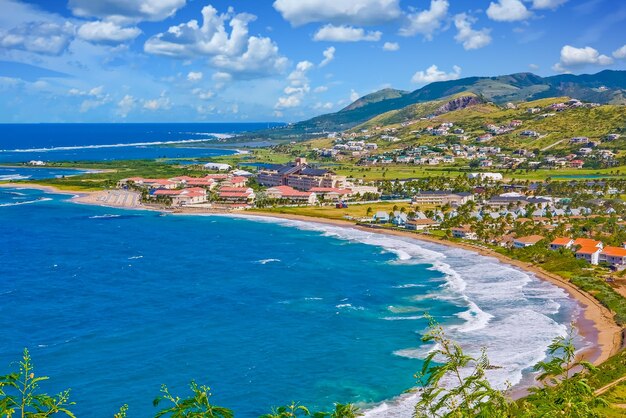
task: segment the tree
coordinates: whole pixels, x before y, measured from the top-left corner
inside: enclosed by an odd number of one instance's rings
[[[164,400],[169,401],[170,406],[160,410],[154,417],[157,418],[165,416],[172,418],[184,418],[188,417],[199,418],[233,418],[234,415],[231,409],[212,405],[210,402],[211,393],[210,388],[204,385],[200,386],[193,380],[189,385],[194,396],[184,399],[172,395],[166,385],[162,385],[161,391],[162,395],[158,397],[152,403],[156,407]]]
[[[9,418],[13,417],[14,414],[23,418],[41,418],[48,417],[52,415],[59,414],[74,418],[74,414],[67,408],[75,403],[69,401],[69,390],[64,391],[55,396],[39,393],[39,383],[49,379],[48,377],[36,377],[30,355],[27,349],[24,349],[22,360],[20,362],[19,372],[3,376],[0,376],[0,415]]]

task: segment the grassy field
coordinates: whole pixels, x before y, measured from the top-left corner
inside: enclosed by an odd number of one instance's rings
[[[358,218],[371,217],[378,211],[384,211],[387,213],[392,212],[395,206],[397,211],[404,207],[407,212],[414,210],[409,203],[402,203],[383,202],[379,203],[357,204],[349,204],[349,208],[337,209],[333,206],[324,206],[314,207],[310,206],[304,207],[281,207],[257,209],[257,212],[271,213],[290,214],[297,215],[330,219],[344,219],[347,217]],[[371,208],[371,213],[367,215],[367,208]]]

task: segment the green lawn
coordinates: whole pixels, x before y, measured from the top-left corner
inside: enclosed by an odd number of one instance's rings
[[[337,209],[333,206],[317,206],[289,207],[283,207],[256,209],[255,211],[267,213],[271,213],[290,214],[297,215],[330,219],[344,219],[347,217],[361,218],[374,215],[378,211],[384,211],[388,213],[392,211],[395,206],[399,210],[404,207],[407,212],[414,210],[409,203],[403,203],[381,202],[382,203],[359,204],[349,203],[349,208]],[[367,215],[367,208],[371,208],[371,214]]]

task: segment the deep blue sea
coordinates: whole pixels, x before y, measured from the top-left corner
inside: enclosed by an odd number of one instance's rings
[[[369,404],[371,417],[411,417],[411,398],[397,396],[414,385],[413,376],[430,347],[419,342],[427,324],[422,315],[426,310],[444,325],[451,337],[475,354],[485,345],[494,364],[503,367],[489,372],[494,384],[517,383],[535,362],[541,360],[551,339],[563,334],[578,309],[562,290],[490,258],[413,240],[296,221],[205,216],[160,216],[156,212],[119,210],[68,203],[68,197],[23,189],[0,189],[0,373],[8,372],[27,346],[31,351],[38,373],[52,377],[43,387],[51,393],[71,386],[78,417],[110,417],[123,404],[129,404],[129,417],[151,417],[156,412],[151,403],[164,382],[177,394],[184,395],[191,378],[212,388],[214,403],[234,409],[238,417],[254,417],[294,400],[315,408],[329,408],[334,401]]]
[[[24,162],[32,160],[55,161],[93,161],[123,159],[140,159],[208,157],[233,153],[234,151],[220,149],[198,148],[199,141],[211,141],[223,136],[279,126],[275,123],[168,123],[150,124],[0,124],[0,162]],[[177,143],[177,147],[168,146]]]

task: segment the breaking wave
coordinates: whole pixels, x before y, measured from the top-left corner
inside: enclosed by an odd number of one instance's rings
[[[145,142],[128,143],[108,144],[87,145],[73,146],[66,146],[42,148],[13,149],[5,150],[0,150],[0,152],[9,153],[20,153],[39,152],[62,151],[66,151],[88,149],[115,148],[147,146],[168,145],[206,142],[206,139],[189,139],[187,140],[167,141]]]

